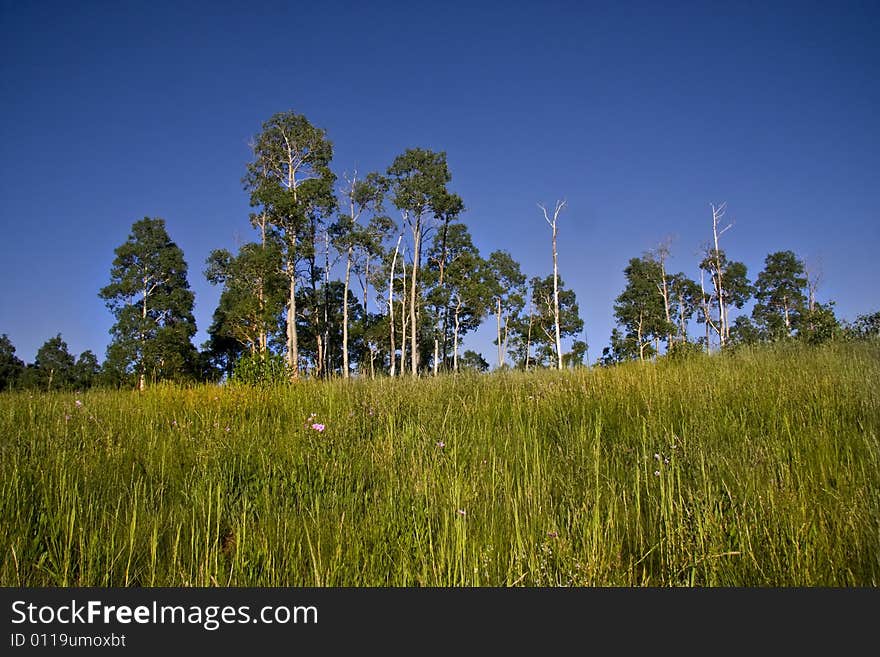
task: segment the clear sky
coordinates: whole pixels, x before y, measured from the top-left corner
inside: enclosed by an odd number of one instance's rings
[[[611,334],[613,298],[621,291],[626,261],[672,236],[672,269],[697,277],[698,250],[711,236],[710,202],[726,201],[735,225],[722,239],[729,256],[745,262],[753,280],[768,252],[790,248],[825,271],[819,300],[836,299],[838,315],[846,319],[880,308],[876,263],[878,250],[880,6],[875,2],[606,2],[203,2],[61,2],[0,0],[0,221],[0,333],[8,333],[22,359],[30,362],[43,341],[60,332],[74,354],[90,348],[103,360],[113,318],[96,294],[108,281],[114,249],[126,239],[132,223],[145,216],[161,216],[187,259],[196,302],[197,344],[203,343],[219,293],[201,275],[208,252],[254,238],[248,223],[248,199],[240,183],[250,156],[248,142],[275,111],[295,110],[326,130],[335,147],[335,172],[382,170],[408,146],[444,150],[476,244],[486,254],[497,248],[509,250],[529,276],[551,273],[550,233],[535,203],[568,200],[560,224],[559,271],[577,295],[594,361]],[[492,332],[487,326],[466,342],[493,362]]]

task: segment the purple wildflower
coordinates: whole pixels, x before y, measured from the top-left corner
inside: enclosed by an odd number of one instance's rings
[[[311,426],[312,429],[318,432],[323,432],[325,429],[325,425],[320,423],[313,423]]]

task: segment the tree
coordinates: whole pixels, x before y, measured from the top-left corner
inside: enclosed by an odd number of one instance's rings
[[[429,222],[440,220],[446,225],[464,209],[460,197],[448,191],[447,186],[451,179],[444,152],[437,153],[417,148],[407,150],[396,158],[386,172],[390,181],[393,203],[401,213],[405,225],[409,227],[412,237],[412,260],[409,307],[411,373],[416,377],[421,359],[420,338],[419,334],[422,303],[419,287],[423,241],[431,226]]]
[[[710,326],[715,330],[719,338],[719,346],[723,349],[729,337],[730,332],[729,309],[731,305],[740,308],[750,296],[751,289],[746,278],[746,267],[742,263],[728,261],[724,252],[720,247],[720,237],[734,225],[730,223],[722,228],[721,225],[726,213],[727,205],[724,201],[717,206],[712,203],[713,245],[705,249],[705,256],[700,266],[701,270],[709,273],[713,289],[712,296],[703,295],[704,322],[707,326],[707,350],[709,346],[708,332]],[[711,306],[717,307],[717,317],[713,320],[710,315]]]
[[[614,307],[614,315],[617,321],[625,330],[624,340],[634,339],[639,360],[645,360],[646,352],[649,356],[657,352],[656,346],[651,348],[651,341],[658,342],[661,337],[670,335],[674,328],[671,322],[668,307],[664,302],[668,300],[668,285],[660,280],[665,278],[661,263],[649,255],[641,258],[632,258],[624,272],[627,283],[625,288],[617,298]],[[658,294],[658,288],[667,290],[667,295]]]
[[[299,316],[300,353],[320,371],[315,374],[327,375],[342,370],[344,363],[342,350],[335,352],[327,348],[331,345],[341,345],[344,327],[343,316],[350,318],[359,326],[363,321],[363,311],[356,297],[349,291],[344,298],[344,283],[333,280],[322,290],[306,287],[300,289],[298,305],[307,310]],[[351,352],[345,360],[349,360],[352,354],[362,350],[362,330],[349,335],[350,340],[347,348]],[[326,295],[328,316],[319,323],[312,321],[309,309],[321,306]],[[317,300],[312,297],[317,294],[322,298]],[[320,359],[326,357],[325,363]]]
[[[459,367],[458,358],[460,339],[469,332],[478,328],[489,307],[492,289],[488,281],[485,262],[474,245],[467,227],[462,224],[453,224],[444,232],[438,232],[427,254],[426,282],[430,290],[428,295],[434,308],[434,319],[452,316],[452,339],[453,345],[452,370],[457,372]],[[434,371],[439,368],[439,360],[442,356],[438,347],[439,341],[435,334]],[[441,329],[445,331],[448,325],[444,322]],[[448,342],[444,333],[442,343]]]
[[[810,307],[802,317],[798,333],[798,337],[811,344],[818,344],[832,340],[841,335],[842,331],[840,323],[836,317],[833,309],[834,305],[833,301],[823,304],[813,300]]]
[[[733,323],[730,333],[728,344],[733,346],[750,345],[754,345],[761,342],[763,338],[762,332],[747,316],[739,316]]]
[[[465,350],[460,361],[460,368],[465,371],[486,372],[489,368],[489,363],[485,360],[481,354],[473,350]]]
[[[755,297],[757,301],[752,312],[752,317],[771,339],[775,339],[791,337],[807,310],[807,297],[805,291],[808,282],[803,264],[792,251],[779,251],[768,255],[765,259],[765,265],[755,281]]]
[[[86,350],[79,355],[73,369],[73,386],[77,389],[86,389],[95,385],[98,379],[100,372],[100,366],[96,355],[90,350]]]
[[[507,252],[498,250],[491,253],[487,261],[487,271],[496,322],[496,338],[495,343],[498,349],[498,368],[504,367],[511,323],[522,311],[525,305],[526,287],[526,277],[521,271],[519,263]]]
[[[263,124],[261,133],[257,135],[252,145],[253,157],[244,180],[245,189],[251,192],[251,205],[261,208],[267,224],[275,228],[280,235],[283,247],[284,267],[288,290],[287,296],[286,341],[287,361],[293,379],[299,376],[299,358],[296,303],[299,262],[314,251],[315,217],[329,214],[335,205],[332,189],[335,177],[329,169],[333,149],[323,130],[315,127],[303,116],[290,111],[276,114]]]
[[[284,272],[281,267],[281,249],[276,240],[268,240],[265,244],[247,243],[241,246],[236,257],[224,249],[213,250],[207,258],[205,276],[211,284],[224,286],[212,324],[208,332],[215,345],[219,345],[224,337],[232,338],[252,355],[267,353],[270,336],[276,332],[283,310],[286,296]]]
[[[880,310],[875,312],[862,314],[858,315],[852,324],[847,327],[847,334],[851,337],[859,339],[873,339],[880,338]]]
[[[557,250],[558,220],[561,212],[566,205],[566,201],[557,201],[551,219],[545,206],[539,204],[545,219],[551,229],[552,237],[553,279],[553,307],[555,334],[555,350],[557,357],[557,369],[563,369],[561,338],[560,328],[561,322],[560,314],[559,281]]]
[[[112,340],[107,352],[109,367],[121,376],[135,375],[139,389],[145,389],[147,376],[157,379],[175,378],[190,375],[197,354],[190,341],[197,329],[192,312],[194,299],[187,280],[187,268],[182,251],[169,237],[163,219],[146,217],[134,223],[128,239],[115,250],[116,257],[111,267],[111,283],[100,291],[100,295],[117,320],[111,329]]]
[[[689,278],[683,273],[679,272],[669,277],[669,293],[672,300],[672,318],[677,327],[677,340],[681,343],[688,342],[688,335],[687,326],[689,321],[698,311],[700,306],[701,294],[700,286],[693,280]]]
[[[34,363],[35,382],[38,387],[47,391],[68,389],[74,382],[74,370],[76,362],[74,356],[69,353],[67,344],[62,338],[60,333],[46,341],[37,351]]]
[[[348,298],[352,271],[360,269],[363,273],[364,299],[363,307],[366,312],[367,305],[367,292],[371,259],[381,250],[381,242],[385,235],[393,229],[393,222],[382,214],[384,196],[387,184],[377,173],[370,173],[362,180],[358,180],[356,170],[343,191],[344,199],[341,205],[347,209],[330,229],[334,246],[340,254],[344,254],[345,258],[344,293],[342,298]],[[343,305],[343,333],[342,337],[343,377],[348,378],[350,374],[349,357],[349,326],[348,303]],[[368,212],[373,213],[370,222],[365,226],[360,223],[361,217]],[[360,261],[364,262],[362,269],[358,266]]]
[[[15,355],[16,349],[6,333],[0,336],[0,391],[11,389],[17,384],[24,371],[25,366],[24,362]]]
[[[631,334],[625,335],[617,327],[613,328],[610,338],[609,346],[604,347],[599,363],[604,366],[608,366],[631,360],[636,360],[639,356],[639,348],[636,341],[636,336]]]
[[[729,313],[731,307],[742,308],[751,297],[752,289],[747,277],[747,268],[742,262],[730,261],[723,250],[709,249],[700,265],[701,273],[701,298],[702,316],[698,321],[706,323],[706,348],[709,349],[709,329],[714,330],[719,337],[719,345],[723,348],[730,336],[730,326]],[[706,293],[703,283],[703,272],[709,273],[713,286],[711,293]]]
[[[583,330],[583,322],[579,315],[577,300],[574,291],[565,289],[563,280],[559,277],[554,291],[554,277],[551,275],[545,278],[533,277],[530,281],[530,302],[528,316],[518,318],[513,327],[510,352],[515,361],[522,364],[527,370],[531,362],[541,366],[550,364],[558,368],[565,354],[558,351],[561,347],[561,338],[574,336]],[[559,304],[559,321],[557,325],[554,300],[558,294]],[[535,349],[534,361],[531,355],[532,345]],[[557,333],[560,337],[560,342],[556,340]]]

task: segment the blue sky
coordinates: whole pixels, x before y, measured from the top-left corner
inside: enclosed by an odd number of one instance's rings
[[[710,203],[726,202],[735,225],[722,239],[729,256],[747,263],[752,280],[768,252],[790,248],[825,272],[819,299],[834,299],[842,319],[880,308],[875,262],[880,240],[877,212],[880,81],[880,10],[876,3],[625,3],[191,2],[1,2],[0,125],[0,333],[7,333],[27,362],[47,338],[60,332],[74,354],[89,348],[103,358],[113,318],[96,294],[108,281],[114,249],[126,239],[132,223],[145,216],[161,216],[188,260],[200,345],[220,293],[201,275],[208,252],[253,238],[247,219],[249,204],[240,182],[250,157],[248,142],[272,113],[292,109],[326,130],[335,147],[335,172],[384,170],[398,153],[415,146],[447,151],[453,184],[468,208],[464,218],[481,250],[508,249],[530,276],[551,272],[550,234],[535,203],[567,199],[560,230],[560,272],[578,297],[593,360],[608,341],[626,261],[672,236],[672,269],[697,276],[698,251],[711,234]],[[487,326],[465,342],[493,361],[492,330]]]

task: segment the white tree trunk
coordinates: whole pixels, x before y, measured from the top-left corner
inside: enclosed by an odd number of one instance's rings
[[[418,317],[417,294],[417,286],[420,261],[421,240],[422,236],[421,231],[421,219],[419,216],[413,226],[413,238],[414,242],[413,263],[411,279],[410,300],[410,345],[411,373],[414,377],[418,376],[419,355],[418,334]]]
[[[350,245],[347,252],[346,266],[346,270],[344,282],[343,309],[343,342],[342,346],[343,358],[343,378],[349,379],[349,361],[348,338],[348,322],[349,316],[347,300],[350,282],[350,275],[353,249]]]
[[[554,317],[555,347],[557,358],[557,369],[562,370],[563,366],[561,336],[559,298],[558,281],[559,277],[558,270],[557,244],[558,224],[558,219],[560,214],[566,203],[565,201],[557,201],[553,214],[552,221],[549,217],[545,207],[539,206],[543,211],[545,219],[550,226],[552,231],[553,278],[554,288],[554,300],[553,307]]]
[[[296,327],[296,276],[294,263],[288,259],[289,294],[287,320],[287,360],[291,373],[292,379],[297,379],[299,375],[298,338]]]
[[[504,360],[501,325],[502,315],[501,299],[500,297],[496,299],[496,312],[497,332],[498,354],[498,364],[499,368],[502,368],[504,364]]]
[[[390,335],[390,376],[395,377],[396,353],[395,337],[394,314],[393,292],[394,284],[394,278],[396,262],[402,236],[402,234],[398,239],[392,260],[389,281],[389,296],[388,300]]]

